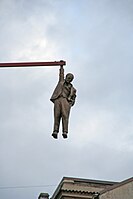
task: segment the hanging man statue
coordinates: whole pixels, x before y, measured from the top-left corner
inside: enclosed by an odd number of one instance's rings
[[[68,130],[69,113],[70,113],[71,106],[73,106],[75,102],[76,94],[76,90],[71,83],[74,78],[74,75],[70,73],[68,73],[64,80],[64,71],[63,66],[60,66],[59,73],[59,81],[54,91],[50,100],[54,103],[54,127],[52,135],[56,140],[58,137],[59,128],[60,124],[60,120],[62,119],[62,129],[63,133],[62,134],[63,138],[67,138]]]

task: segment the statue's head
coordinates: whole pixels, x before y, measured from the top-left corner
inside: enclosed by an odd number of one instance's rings
[[[65,82],[69,83],[73,81],[74,77],[75,76],[71,73],[68,73],[65,78]]]

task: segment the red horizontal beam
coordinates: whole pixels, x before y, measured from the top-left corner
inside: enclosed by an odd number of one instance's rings
[[[62,60],[61,61],[47,62],[25,62],[11,63],[0,63],[0,67],[27,67],[42,66],[56,66],[60,65],[61,66],[66,65],[66,62]]]

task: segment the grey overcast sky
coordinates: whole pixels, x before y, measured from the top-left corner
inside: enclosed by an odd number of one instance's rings
[[[60,132],[58,141],[51,137],[53,125],[53,105],[49,99],[58,80],[58,73],[59,67],[48,67],[0,69],[0,199],[7,199],[13,198],[26,199],[36,199],[40,192],[48,192],[51,196],[63,176],[103,180],[120,181],[133,176],[133,65],[133,0],[37,0],[0,0],[0,62],[39,61],[53,61],[64,60],[68,63],[65,67],[65,73],[72,72],[75,76],[73,83],[77,90],[77,98],[75,106],[71,110],[69,129],[69,138],[64,140]],[[38,186],[40,185],[49,185],[44,187],[14,188],[9,187]]]

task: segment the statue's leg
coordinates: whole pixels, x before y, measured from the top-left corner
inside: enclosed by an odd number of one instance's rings
[[[56,99],[54,103],[54,127],[53,132],[59,133],[57,132],[59,132],[59,128],[61,116],[61,112],[60,99]]]
[[[61,102],[62,108],[62,125],[63,137],[66,138],[67,138],[68,128],[69,117],[70,111],[70,105],[67,100],[66,98],[62,98],[62,104]]]

